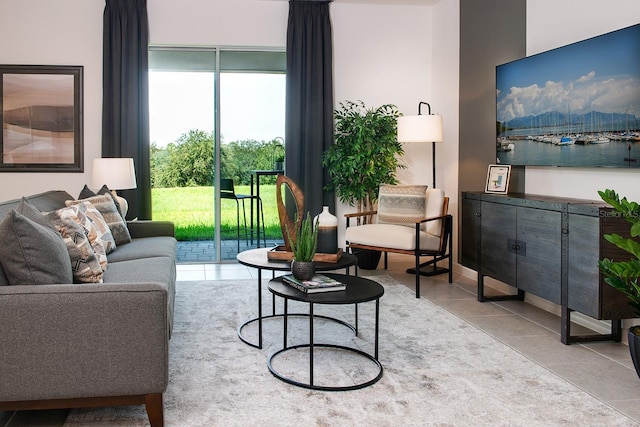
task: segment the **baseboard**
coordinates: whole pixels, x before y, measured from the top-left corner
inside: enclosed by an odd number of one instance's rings
[[[578,325],[588,328],[600,334],[611,334],[611,322],[607,320],[598,320],[578,312],[572,312],[571,316],[571,320]],[[529,294],[525,294],[525,302],[560,317],[561,313],[561,306],[539,297]],[[485,285],[505,293],[510,294],[514,294],[514,288],[504,283],[489,277],[485,277]],[[461,265],[455,264],[454,271],[469,279],[477,280],[477,272]],[[626,343],[625,333],[623,333],[623,342]]]

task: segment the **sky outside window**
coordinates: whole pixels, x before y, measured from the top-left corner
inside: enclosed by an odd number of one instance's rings
[[[245,140],[270,141],[277,137],[284,137],[285,93],[285,74],[237,73],[221,73],[221,122],[223,143]],[[160,147],[164,147],[169,143],[174,142],[183,134],[194,129],[212,132],[214,128],[214,74],[205,72],[175,72],[151,71],[149,76],[150,120],[150,141]]]

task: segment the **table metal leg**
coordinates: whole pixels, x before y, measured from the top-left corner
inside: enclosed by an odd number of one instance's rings
[[[284,298],[284,306],[283,317],[284,321],[283,330],[283,348],[286,349],[287,347],[287,339],[288,311],[288,298]]]
[[[309,357],[310,361],[310,386],[314,386],[314,309],[314,304],[310,302],[310,313],[309,317],[310,321],[309,328],[310,326],[310,343],[309,347],[310,351]]]
[[[375,344],[374,357],[377,361],[378,357],[378,348],[379,328],[379,299],[376,299],[376,311],[375,318],[376,316],[375,323]]]
[[[262,269],[259,268],[258,271],[258,348],[262,350],[263,342],[263,329],[262,320],[263,322],[262,315]]]

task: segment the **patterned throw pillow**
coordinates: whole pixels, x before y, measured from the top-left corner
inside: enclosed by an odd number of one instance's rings
[[[67,248],[71,262],[74,281],[80,283],[102,283],[103,270],[98,257],[94,251],[84,229],[80,224],[86,222],[85,216],[76,205],[47,213],[48,218],[61,235]]]
[[[382,224],[393,224],[411,227],[415,227],[415,221],[425,217],[427,185],[381,185],[379,189],[377,223]]]
[[[67,206],[70,206],[78,204],[82,202],[89,202],[101,213],[108,226],[115,241],[116,245],[122,245],[131,242],[131,237],[125,221],[124,221],[111,197],[106,195],[98,195],[80,200],[68,200],[65,202]]]
[[[74,219],[83,227],[93,249],[98,258],[103,271],[106,271],[108,261],[106,255],[114,250],[116,246],[115,241],[109,228],[103,217],[97,209],[90,202],[82,202],[76,205],[78,209],[78,215]]]
[[[86,199],[93,196],[102,195],[107,195],[111,197],[117,207],[119,212],[123,218],[122,210],[120,205],[109,188],[104,184],[97,193],[94,192],[85,184],[78,197],[78,199]]]

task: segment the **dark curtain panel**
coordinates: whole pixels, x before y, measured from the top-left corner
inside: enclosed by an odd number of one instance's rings
[[[286,131],[286,174],[297,183],[304,193],[305,199],[305,210],[314,216],[320,213],[323,205],[329,206],[332,213],[335,213],[335,197],[333,193],[324,191],[324,185],[330,181],[322,166],[321,159],[323,153],[333,142],[333,120],[332,33],[329,9],[329,1],[313,1],[291,0],[289,4],[289,13],[287,35]]]
[[[146,0],[106,0],[103,28],[103,100],[102,157],[133,157],[136,171],[137,189],[123,191],[122,194],[129,202],[128,218],[151,219],[151,198],[148,87],[148,21]]]

